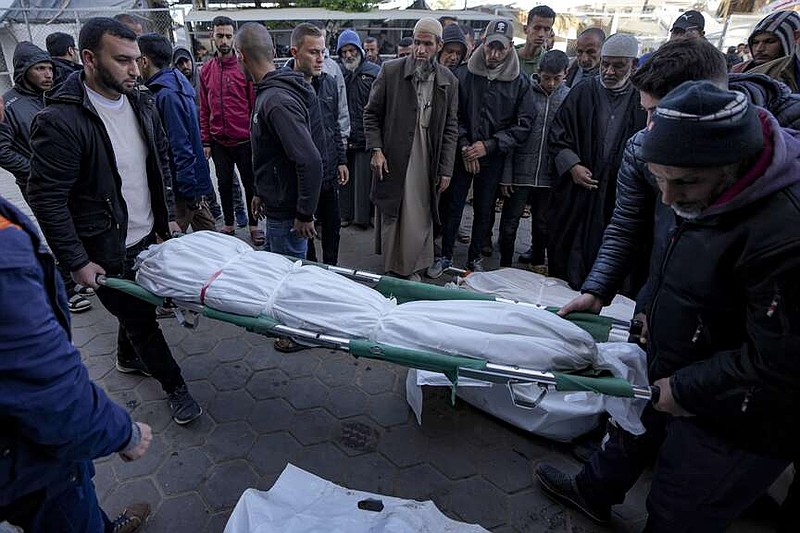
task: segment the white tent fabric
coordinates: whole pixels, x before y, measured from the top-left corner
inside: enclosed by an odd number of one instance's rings
[[[234,509],[226,525],[224,533],[372,533],[376,532],[393,533],[483,533],[487,531],[480,526],[455,521],[442,514],[432,501],[421,502],[344,488],[305,471],[289,463],[269,491],[245,490]],[[379,502],[382,507],[380,511],[361,509],[358,503],[366,500]]]

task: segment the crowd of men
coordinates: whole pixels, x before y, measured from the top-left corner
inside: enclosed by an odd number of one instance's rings
[[[102,286],[101,276],[133,279],[136,255],[151,244],[190,231],[233,232],[247,225],[253,246],[294,257],[317,259],[315,241],[320,240],[323,263],[337,264],[341,227],[373,228],[386,274],[411,279],[438,278],[452,265],[456,243],[468,243],[467,268],[484,271],[498,210],[500,266],[513,266],[520,219],[532,216],[530,250],[516,258],[537,272],[561,278],[583,294],[560,310],[598,312],[620,292],[635,297],[652,380],[661,394],[643,413],[646,435],[635,438],[610,422],[606,438],[575,477],[543,463],[535,471],[545,491],[604,523],[647,465],[657,461],[648,503],[648,531],[720,531],[765,492],[772,481],[798,457],[792,437],[800,401],[800,261],[800,167],[798,72],[800,17],[792,11],[774,13],[757,24],[748,42],[753,57],[729,75],[727,58],[704,38],[704,15],[688,10],[673,23],[668,44],[642,58],[634,36],[588,28],[577,37],[574,60],[552,47],[555,11],[540,5],[528,13],[524,45],[515,49],[513,21],[498,18],[489,23],[478,39],[454,20],[420,19],[393,59],[381,59],[378,41],[344,29],[330,51],[323,24],[302,23],[291,32],[291,60],[279,69],[273,37],[263,25],[216,17],[211,25],[215,53],[198,72],[192,52],[123,19],[91,18],[82,28],[78,43],[62,32],[47,37],[47,51],[25,41],[14,52],[14,86],[6,95],[0,134],[0,165],[11,173],[36,217],[52,256],[29,221],[0,197],[0,248],[0,303],[7,311],[0,320],[0,383],[13,394],[0,394],[1,417],[14,430],[0,435],[0,472],[18,472],[14,478],[0,477],[0,517],[31,531],[59,531],[65,515],[83,531],[135,531],[150,510],[133,505],[112,523],[98,507],[91,480],[91,460],[116,451],[129,461],[145,454],[152,434],[92,384],[69,337],[69,313],[87,310],[93,295],[119,320],[116,370],[152,376],[163,386],[175,423],[188,424],[202,415],[158,326],[156,306]],[[460,232],[465,205],[471,196],[473,219],[469,236]],[[276,341],[278,351],[302,349],[287,337]],[[212,185],[209,159],[216,170],[217,188]]]

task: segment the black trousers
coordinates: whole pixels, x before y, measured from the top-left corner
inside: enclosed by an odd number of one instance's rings
[[[492,216],[494,208],[497,188],[502,176],[505,156],[501,154],[485,157],[480,161],[481,167],[480,172],[474,177],[465,170],[461,157],[457,156],[451,183],[447,191],[443,195],[448,199],[439,205],[443,205],[445,213],[440,213],[442,224],[442,257],[452,259],[454,246],[467,197],[471,184],[473,189],[473,207],[474,217],[472,227],[472,235],[468,252],[468,263],[481,257],[481,247],[487,233],[491,232]]]
[[[515,187],[511,197],[504,200],[500,223],[500,267],[512,267],[516,239],[521,217],[527,202],[531,204],[531,237],[532,265],[543,265],[545,261],[545,253],[547,242],[547,231],[546,210],[549,197],[549,188],[539,187]]]
[[[119,344],[118,358],[123,363],[137,357],[143,361],[154,378],[158,380],[165,392],[170,393],[184,384],[180,368],[174,359],[157,321],[155,306],[119,291],[101,286],[97,291],[97,295],[104,307],[119,320],[118,340]],[[151,235],[128,249],[122,273],[108,273],[124,279],[134,280],[133,266],[136,255],[156,241]]]
[[[669,417],[648,405],[641,419],[648,432],[640,436],[634,436],[612,425],[601,449],[592,456],[577,477],[578,486],[584,496],[599,505],[612,505],[620,503],[646,467],[657,461],[647,501],[648,519],[645,531],[670,533],[681,532],[723,532],[738,515],[760,497],[790,463],[788,459],[775,458],[743,450],[703,426],[702,422],[690,417]]]
[[[252,150],[249,142],[242,143],[234,146],[225,146],[212,141],[211,148],[212,158],[215,166],[225,226],[234,226],[233,187],[234,169],[238,168],[242,184],[245,190],[246,207],[248,215],[248,222],[250,226],[258,225],[252,213],[252,200],[254,193],[254,175],[252,161]]]
[[[338,262],[341,223],[339,207],[339,192],[338,185],[334,182],[327,182],[322,185],[316,215],[317,220],[321,228],[320,234],[322,249],[323,262],[329,265],[336,266]],[[311,261],[317,261],[316,249],[313,242],[309,242],[309,246],[306,258]]]

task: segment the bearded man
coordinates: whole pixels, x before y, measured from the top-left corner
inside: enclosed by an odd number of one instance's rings
[[[181,228],[176,222],[168,143],[152,95],[136,85],[140,72],[136,61],[142,56],[134,33],[118,21],[107,18],[91,18],[82,26],[79,41],[84,72],[71,76],[46,98],[48,105],[34,117],[31,129],[31,164],[28,188],[28,202],[57,261],[70,272],[75,283],[94,289],[103,306],[119,320],[117,370],[124,373],[136,373],[155,377],[168,395],[172,418],[177,424],[187,424],[200,416],[203,410],[192,397],[157,322],[155,306],[119,291],[98,286],[98,275],[134,280],[134,262],[138,254],[159,239],[167,239]]]
[[[342,226],[353,224],[362,229],[368,228],[372,218],[372,204],[370,198],[371,177],[370,162],[370,153],[366,148],[363,117],[372,86],[380,71],[380,67],[373,63],[366,61],[360,38],[356,32],[348,29],[340,34],[337,44],[337,55],[346,86],[347,102],[350,115],[351,132],[348,139],[347,156],[350,178],[347,184],[341,187],[339,197]]]
[[[620,166],[625,142],[637,131],[645,126],[646,116],[639,103],[639,93],[629,82],[636,62],[638,43],[632,35],[616,34],[608,38],[601,51],[600,76],[580,83],[572,89],[557,113],[549,135],[549,142],[557,177],[553,184],[548,221],[551,237],[548,246],[548,266],[550,275],[565,280],[577,291],[590,270],[602,241],[603,232],[610,219],[615,202],[617,173]],[[635,282],[641,287],[645,279]]]
[[[434,61],[442,45],[442,26],[436,19],[424,18],[418,21],[413,32],[413,55],[385,62],[374,84],[364,114],[364,125],[367,149],[372,151],[371,166],[373,174],[372,199],[379,211],[380,231],[376,231],[384,261],[384,269],[387,273],[419,280],[418,272],[432,263],[434,252],[434,223],[438,223],[438,197],[449,185],[453,170],[458,134],[458,82],[450,70]]]

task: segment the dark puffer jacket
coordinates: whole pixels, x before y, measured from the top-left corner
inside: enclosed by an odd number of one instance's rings
[[[671,376],[671,389],[677,403],[696,416],[694,420],[726,437],[733,445],[760,453],[793,459],[797,458],[796,428],[800,397],[800,197],[800,132],[781,129],[772,116],[762,111],[765,136],[772,139],[773,154],[765,150],[751,171],[754,181],[743,180],[744,189],[720,199],[696,219],[683,221],[672,236],[659,273],[650,319],[649,378],[653,381]]]
[[[372,86],[380,71],[379,66],[364,59],[362,49],[358,47],[362,59],[358,68],[352,72],[348,70],[340,63],[340,67],[345,81],[350,116],[351,132],[347,142],[350,149],[366,150],[366,140],[364,132],[363,113],[368,101]]]
[[[111,275],[121,273],[125,257],[128,217],[127,206],[122,195],[121,180],[111,142],[102,120],[86,94],[83,73],[75,73],[46,98],[47,107],[35,117],[31,130],[31,145],[33,153],[28,191],[28,201],[52,250],[60,264],[71,271],[76,271],[91,261],[100,265]],[[156,234],[165,239],[170,237],[168,223],[174,220],[174,200],[169,159],[169,147],[151,92],[138,87],[128,98],[138,120],[148,152],[147,159],[143,163],[146,167]]]
[[[633,265],[638,244],[652,238],[653,242],[650,264],[651,275],[656,270],[662,259],[670,230],[675,226],[675,217],[671,209],[660,202],[660,193],[654,179],[638,155],[642,132],[638,132],[627,142],[618,178],[616,203],[611,221],[605,231],[603,242],[592,269],[581,288],[581,292],[594,294],[609,303],[618,291]],[[742,92],[755,104],[764,107],[773,114],[781,126],[800,130],[800,95],[791,93],[787,85],[760,74],[745,73],[730,76],[730,89]],[[652,300],[653,281],[651,277],[637,298],[638,310],[646,313]]]
[[[30,142],[30,127],[35,115],[44,108],[44,94],[28,86],[25,79],[27,71],[36,64],[46,62],[53,63],[48,53],[29,42],[20,42],[14,50],[14,87],[2,95],[5,103],[6,119],[0,125],[0,167],[14,175],[17,184],[25,196],[30,166],[31,151]]]

